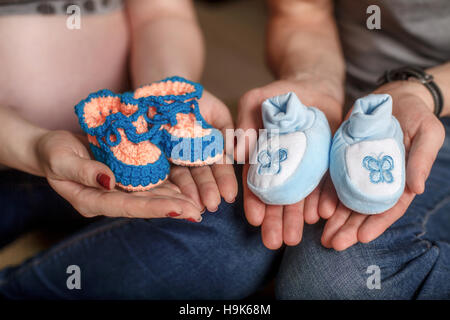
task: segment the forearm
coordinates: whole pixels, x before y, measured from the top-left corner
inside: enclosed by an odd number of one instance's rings
[[[343,103],[344,97],[344,88],[345,66],[337,30],[334,18],[332,1],[326,0],[307,1],[299,0],[269,0],[270,14],[267,36],[267,52],[269,64],[276,75],[282,79],[296,79],[306,77],[319,78],[330,82],[330,94]]]
[[[173,1],[157,0],[143,1],[136,0],[129,1],[128,8],[132,37],[130,62],[132,82],[135,87],[170,76],[178,75],[193,80],[199,80],[203,68],[204,56],[204,46],[201,32],[197,23],[192,2],[187,0]]]
[[[11,108],[0,106],[0,138],[1,142],[0,147],[0,164],[16,169],[36,175],[43,175],[42,169],[40,168],[36,150],[37,142],[42,135],[46,133],[46,130],[35,126],[23,119]]]

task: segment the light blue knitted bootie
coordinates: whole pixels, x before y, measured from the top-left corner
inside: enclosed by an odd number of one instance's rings
[[[248,185],[251,191],[267,204],[278,204],[283,205],[292,204],[302,200],[314,190],[327,170],[329,163],[329,153],[331,142],[331,133],[328,122],[324,114],[316,108],[304,106],[293,92],[268,99],[262,104],[262,114],[264,127],[268,133],[259,136],[258,143],[250,158],[250,167],[247,178]]]
[[[330,174],[339,198],[344,205],[357,212],[367,214],[374,214],[383,212],[394,206],[404,191],[405,183],[405,149],[403,143],[403,135],[400,125],[392,113],[392,97],[387,94],[374,94],[358,99],[355,103],[354,108],[348,120],[344,121],[334,136],[330,158]]]

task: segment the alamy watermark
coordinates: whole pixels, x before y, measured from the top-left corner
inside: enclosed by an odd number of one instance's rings
[[[367,278],[366,285],[369,290],[380,289],[381,289],[381,270],[379,266],[375,265],[371,265],[367,267],[366,274],[370,274],[371,275]]]
[[[66,27],[71,30],[76,30],[81,29],[81,8],[77,5],[71,5],[67,7],[66,12],[69,15],[66,20]]]
[[[366,12],[366,13],[371,15],[367,18],[366,23],[367,29],[372,30],[378,29],[377,30],[381,29],[381,10],[379,6],[377,5],[371,5],[367,7]]]
[[[221,164],[256,164],[262,161],[255,154],[262,150],[266,150],[268,156],[265,160],[270,161],[270,155],[275,155],[280,149],[282,139],[279,130],[275,129],[261,129],[257,130],[252,128],[246,130],[240,129],[226,129],[221,133],[215,130],[211,130],[209,134],[205,134],[202,124],[199,120],[192,128],[183,128],[192,134],[186,138],[181,138],[175,135],[170,136],[173,146],[170,157],[187,161],[192,158],[192,152],[197,157],[201,156],[202,159],[206,159],[222,153],[223,151],[223,156],[214,163]],[[273,166],[280,164],[274,156]]]
[[[66,285],[69,290],[81,290],[81,268],[77,265],[71,265],[67,267],[66,272],[69,275],[66,281]]]

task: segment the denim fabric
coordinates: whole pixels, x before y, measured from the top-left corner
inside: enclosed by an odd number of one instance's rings
[[[103,218],[83,228],[50,249],[32,258],[19,266],[0,271],[0,295],[14,299],[30,298],[45,299],[225,299],[244,298],[260,288],[274,274],[278,253],[267,249],[262,245],[259,228],[249,226],[244,216],[241,193],[232,205],[222,201],[216,213],[205,212],[201,224],[167,218],[163,219],[120,219]],[[34,183],[25,194],[22,187],[10,183],[0,183],[0,208],[7,207],[9,212],[0,214],[0,236],[6,233],[8,238],[13,238],[12,232],[22,231],[25,226],[29,227],[34,224],[23,221],[38,221],[43,218],[50,221],[55,213],[84,221],[43,182],[38,188]],[[67,288],[66,282],[69,276],[66,272],[69,265],[78,265],[81,271],[81,290]],[[51,211],[52,217],[44,217]]]
[[[92,221],[92,220],[84,218],[75,211],[69,203],[55,193],[49,186],[46,179],[11,170],[5,171],[0,171],[0,248],[14,239],[20,234],[37,228],[51,231],[66,232],[70,232]]]
[[[302,244],[286,249],[277,279],[276,288],[277,298],[284,299],[436,299],[443,298],[450,299],[450,119],[442,119],[446,127],[446,139],[427,181],[425,193],[416,197],[403,217],[395,223],[377,239],[367,244],[357,244],[342,252],[324,248],[320,243],[324,223],[305,227]],[[371,264],[380,267],[380,289],[368,289],[367,280],[374,273],[366,273]]]

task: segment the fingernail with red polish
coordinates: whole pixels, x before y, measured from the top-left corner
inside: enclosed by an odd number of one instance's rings
[[[198,223],[199,221],[196,220],[192,218],[186,218],[185,220],[192,222]]]
[[[102,187],[108,190],[110,190],[110,180],[111,180],[109,176],[105,174],[101,173],[97,175],[96,180]]]
[[[169,212],[167,215],[170,217],[177,217],[181,215],[182,214],[179,214],[175,212]]]

